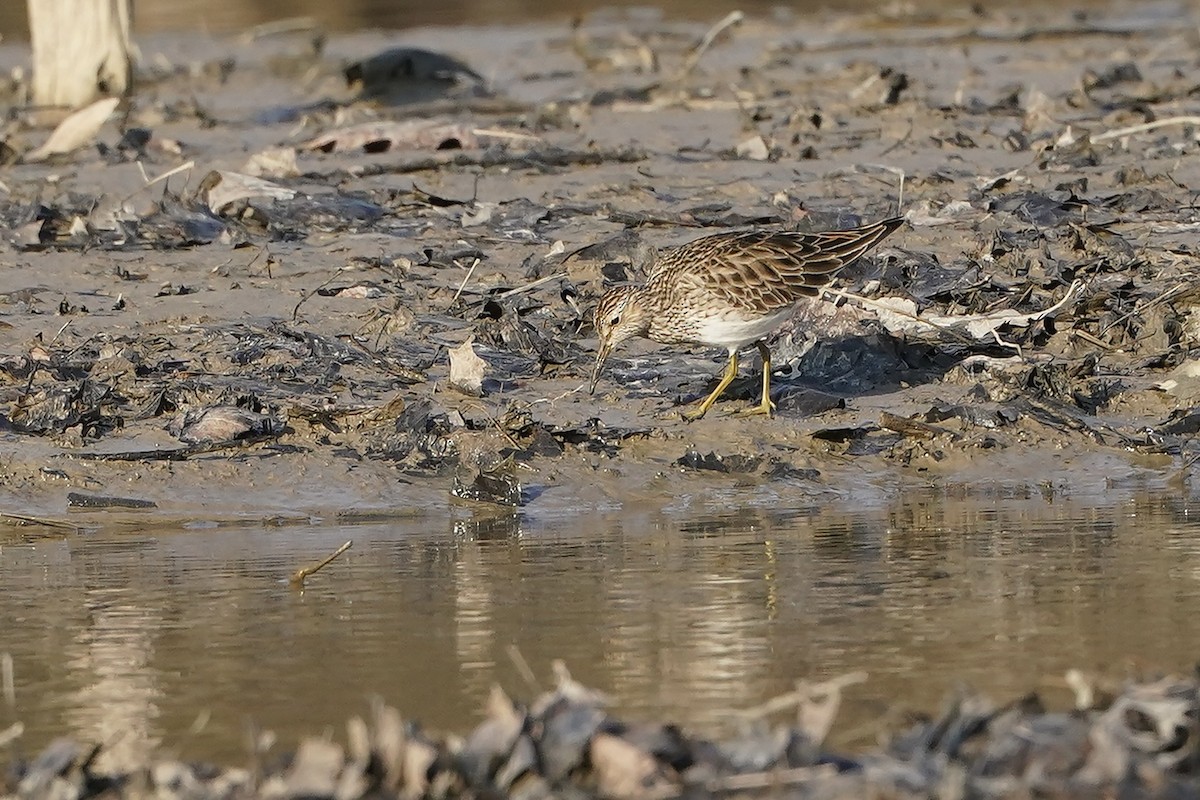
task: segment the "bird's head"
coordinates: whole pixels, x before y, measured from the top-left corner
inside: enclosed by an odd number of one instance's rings
[[[596,306],[594,313],[594,325],[599,341],[596,361],[590,383],[590,392],[594,393],[603,365],[615,347],[623,341],[636,336],[643,336],[648,332],[651,319],[650,314],[641,299],[640,286],[620,286],[612,289],[605,293]]]

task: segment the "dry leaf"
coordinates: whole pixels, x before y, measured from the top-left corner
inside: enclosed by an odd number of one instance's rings
[[[379,287],[368,284],[357,284],[359,285],[350,286],[337,291],[336,296],[355,299],[377,299],[383,296],[383,292]]]
[[[590,762],[595,773],[598,792],[601,796],[618,800],[639,800],[643,798],[663,796],[673,784],[660,769],[656,760],[650,755],[622,738],[604,733],[599,733],[593,739],[589,747]]]
[[[765,160],[770,156],[770,150],[762,136],[756,134],[740,142],[735,149],[736,153],[739,157],[754,160]]]
[[[337,778],[344,764],[344,753],[342,747],[335,743],[315,738],[308,738],[303,741],[294,756],[290,767],[284,779],[287,795],[294,797],[334,797],[337,786]]]
[[[222,170],[213,170],[205,177],[199,187],[205,198],[208,206],[215,214],[219,214],[221,210],[238,201],[254,197],[263,197],[286,200],[296,196],[296,191],[250,175]]]
[[[461,224],[464,228],[479,225],[487,224],[492,218],[499,207],[498,203],[491,202],[477,201],[474,205],[473,209],[464,211],[461,218]]]
[[[427,150],[474,148],[479,146],[478,138],[472,129],[465,125],[444,120],[406,120],[373,122],[336,129],[306,142],[301,145],[302,149],[332,152],[360,149],[369,153],[384,152],[393,149],[408,149]]]
[[[1003,309],[984,314],[946,315],[927,313],[919,315],[916,303],[906,298],[885,297],[869,301],[869,307],[876,311],[880,322],[891,334],[919,334],[941,329],[965,333],[972,338],[982,340],[995,337],[998,329],[1003,326],[1023,327],[1047,317],[1051,317],[1074,301],[1083,285],[1076,281],[1058,303],[1041,311],[1030,313],[1022,313],[1009,309]]]
[[[53,155],[71,152],[91,142],[118,105],[120,98],[106,98],[97,101],[69,115],[58,125],[44,144],[30,152],[23,158],[27,162],[42,161]]]
[[[450,367],[449,374],[449,382],[452,387],[472,396],[482,396],[482,382],[487,363],[474,352],[471,338],[461,345],[449,350]]]
[[[278,147],[265,150],[255,154],[250,157],[243,168],[243,172],[254,177],[280,178],[297,177],[300,173],[297,163],[297,154],[295,148],[289,147]]]

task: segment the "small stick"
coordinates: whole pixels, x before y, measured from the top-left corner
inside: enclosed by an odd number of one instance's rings
[[[142,169],[144,184],[140,187],[129,194],[121,200],[122,206],[139,193],[144,190],[181,172],[190,170],[194,168],[195,164],[195,160],[190,160],[152,179],[147,180],[143,167]],[[141,161],[137,163],[141,166]]]
[[[0,512],[0,523],[6,523],[22,525],[36,525],[79,533],[80,527],[68,522],[47,518],[9,512]]]
[[[1089,138],[1092,143],[1097,143],[1154,130],[1163,127],[1175,125],[1200,125],[1200,116],[1185,115],[1170,117],[1153,121],[1110,130]]]
[[[11,653],[5,651],[0,657],[0,681],[3,687],[3,693],[5,700],[11,709],[15,709],[16,704],[14,663]]]
[[[352,541],[348,540],[333,553],[321,561],[312,565],[301,568],[292,574],[289,582],[293,587],[302,588],[305,579],[319,571],[332,562],[346,551],[350,549],[352,545]]]
[[[302,305],[310,298],[318,293],[321,289],[330,284],[341,275],[345,268],[340,266],[334,273],[334,274],[315,289],[302,297],[293,310],[292,320],[296,321],[298,317],[298,313]]]
[[[491,128],[476,128],[471,130],[475,135],[496,138],[508,139],[518,141],[525,141],[538,142],[542,141],[541,137],[520,133]]]
[[[845,687],[863,683],[868,680],[868,673],[860,670],[836,677],[811,687],[806,691],[792,691],[773,698],[755,707],[734,712],[737,717],[750,720],[761,719],[773,714],[792,709],[798,706],[814,693],[814,690],[827,692],[832,691],[839,691]]]
[[[1137,306],[1129,312],[1119,317],[1103,327],[1099,332],[1102,335],[1115,326],[1122,323],[1137,314],[1142,313],[1161,302],[1166,300],[1185,289],[1189,288],[1190,284],[1182,281],[1166,291],[1146,302]]]
[[[744,19],[744,14],[739,10],[733,10],[708,30],[700,41],[689,54],[681,70],[676,76],[676,80],[681,80],[691,73],[701,58],[722,32],[728,28],[741,23]]]
[[[907,418],[885,411],[881,413],[880,422],[881,426],[895,432],[910,436],[925,438],[934,437],[941,434],[949,434],[949,430],[915,419]]]
[[[1086,331],[1082,329],[1073,329],[1071,332],[1075,337],[1081,339],[1101,348],[1110,351],[1114,350],[1113,346],[1106,343]]]
[[[256,25],[241,35],[240,40],[244,43],[250,43],[260,39],[283,34],[300,33],[316,29],[316,22],[314,16],[295,16]]]
[[[514,643],[506,646],[506,653],[516,669],[531,691],[536,694],[540,694],[542,690],[536,677],[533,671],[521,652],[517,645]]]
[[[68,319],[58,330],[48,343],[49,344],[53,344],[63,333],[70,325],[72,321],[71,319]]]
[[[742,773],[712,780],[705,787],[713,792],[721,791],[759,789],[777,786],[785,786],[832,776],[837,772],[831,765],[817,765],[815,766],[788,768],[752,773]]]
[[[564,277],[563,273],[554,273],[542,277],[520,286],[501,292],[496,295],[496,299],[504,299],[530,290],[544,284]]]
[[[6,729],[0,732],[0,747],[6,747],[24,734],[24,724],[19,721],[14,723]]]
[[[472,276],[480,261],[478,257],[474,259],[472,264],[453,297],[450,304],[451,308],[456,303],[464,290],[466,285]]]

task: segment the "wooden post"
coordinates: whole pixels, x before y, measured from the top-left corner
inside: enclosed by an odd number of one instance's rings
[[[121,96],[131,88],[130,34],[131,0],[27,0],[33,60],[33,101],[36,105],[79,107],[101,96]]]

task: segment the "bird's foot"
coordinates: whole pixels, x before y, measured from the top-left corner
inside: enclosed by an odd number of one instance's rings
[[[730,416],[742,417],[763,416],[772,417],[776,408],[775,402],[767,401],[767,402],[745,408],[732,412]]]

